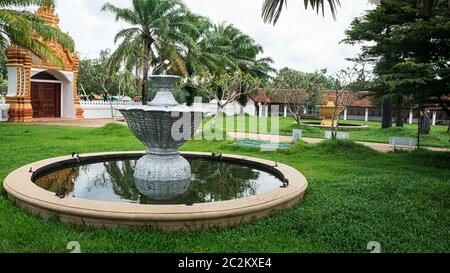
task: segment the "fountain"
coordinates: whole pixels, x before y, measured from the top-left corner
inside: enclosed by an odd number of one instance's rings
[[[344,109],[344,107],[338,106],[337,108],[335,102],[336,98],[334,95],[330,95],[326,97],[326,101],[327,99],[326,105],[319,105],[319,116],[323,118],[321,122],[303,122],[302,125],[327,129],[333,128],[337,126],[338,117],[339,117]],[[352,130],[368,130],[370,126],[361,124],[347,123],[339,122],[339,128],[345,130],[351,131]],[[334,118],[332,117],[335,113]],[[333,112],[336,110],[336,113]]]
[[[147,196],[159,196],[159,199],[173,199],[175,196],[180,195],[188,188],[191,178],[191,169],[188,161],[179,154],[179,147],[191,138],[197,129],[201,122],[202,112],[193,110],[188,107],[179,105],[175,99],[171,91],[174,85],[180,81],[180,77],[167,75],[151,76],[152,87],[157,91],[155,97],[148,105],[119,108],[134,135],[148,148],[147,154],[138,160],[135,170],[134,175],[136,185],[140,192]],[[189,128],[181,127],[182,132],[173,130],[174,126],[180,119],[184,119]]]
[[[178,76],[151,76],[152,83],[157,92],[155,98],[147,105],[125,107],[118,109],[124,116],[133,134],[149,149],[145,152],[127,152],[99,153],[59,157],[32,163],[16,170],[7,176],[3,183],[9,198],[17,205],[45,219],[56,217],[60,222],[98,227],[147,226],[169,231],[186,230],[202,230],[214,227],[228,227],[248,222],[271,215],[273,211],[285,209],[293,206],[302,200],[308,185],[306,178],[294,168],[278,162],[244,156],[212,153],[187,152],[179,153],[179,147],[192,137],[202,121],[203,112],[177,103],[171,91],[174,85],[181,80]]]
[[[322,123],[321,121],[321,126],[328,127],[336,127],[337,123],[337,118],[341,113],[343,109],[342,107],[336,107],[335,102],[334,102],[336,97],[334,96],[328,96],[326,97],[327,101],[326,105],[323,105],[319,106],[320,114],[323,118]],[[333,119],[333,113],[336,109],[336,112]]]

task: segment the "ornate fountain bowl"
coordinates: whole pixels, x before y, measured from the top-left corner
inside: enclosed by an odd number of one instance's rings
[[[193,137],[202,120],[202,112],[190,112],[190,109],[182,109],[185,107],[166,107],[169,111],[165,111],[159,107],[145,106],[140,107],[132,107],[120,110],[128,124],[129,128],[140,141],[149,148],[148,152],[155,154],[175,154],[179,153],[178,148]],[[190,126],[182,126],[183,121]]]
[[[179,155],[179,147],[193,137],[202,120],[203,115],[202,111],[196,111],[186,106],[182,106],[177,103],[171,91],[174,85],[181,80],[179,76],[151,76],[153,86],[157,91],[155,98],[146,105],[121,108],[119,110],[123,115],[130,129],[133,133],[142,143],[148,147],[148,153],[138,160],[134,174],[136,185],[142,194],[147,195],[153,195],[153,191],[159,191],[166,188],[160,185],[165,183],[179,185],[178,189],[182,189],[186,188],[191,178],[191,169],[188,161]],[[175,195],[183,193],[179,190],[176,190]],[[172,194],[167,194],[168,199]],[[158,185],[157,190],[155,185]]]

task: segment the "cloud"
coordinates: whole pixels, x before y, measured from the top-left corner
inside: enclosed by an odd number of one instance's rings
[[[345,58],[354,57],[359,51],[359,47],[339,44],[344,37],[344,32],[354,18],[363,14],[364,10],[374,7],[365,1],[343,1],[335,22],[329,13],[325,15],[325,18],[311,10],[304,10],[303,1],[299,0],[290,0],[288,8],[282,15],[276,26],[264,24],[261,18],[262,0],[185,0],[186,5],[195,13],[208,17],[215,22],[226,22],[231,23],[252,37],[265,48],[264,56],[269,56],[274,59],[276,68],[289,67],[305,71],[312,71],[326,67],[330,73],[334,72],[349,65]],[[114,15],[100,11],[104,3],[109,2],[122,7],[129,5],[130,1],[120,0],[113,0],[109,1],[101,0],[58,0],[57,11],[61,19],[61,29],[69,32],[74,39],[81,57],[97,57],[100,50],[107,48],[115,49],[113,40],[116,33],[126,25],[115,21]]]

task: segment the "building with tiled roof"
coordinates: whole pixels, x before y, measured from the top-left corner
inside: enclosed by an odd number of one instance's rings
[[[377,104],[375,100],[371,100],[367,91],[360,91],[358,92],[354,92],[346,93],[343,97],[352,102],[349,107],[347,107],[343,113],[343,119],[345,120],[349,119],[371,121],[381,121],[381,103]],[[249,96],[251,103],[253,103],[256,110],[256,115],[265,116],[271,114],[271,108],[274,106],[278,106],[280,115],[288,116],[290,115],[284,100],[260,88],[255,94]],[[447,123],[449,119],[448,115],[438,107],[429,108],[432,112],[433,123]],[[410,123],[417,122],[419,116],[417,109],[405,109],[403,116],[405,117],[406,121]],[[311,109],[304,109],[304,118],[320,118],[318,112],[318,107]],[[302,99],[309,94],[304,90],[286,89],[280,91],[289,92],[301,92],[295,96],[289,96],[293,98],[297,97]],[[321,97],[323,101],[318,104],[326,104],[326,96],[335,96],[335,91],[331,90],[324,90]],[[338,105],[343,105],[342,100]],[[293,100],[292,105],[297,103]]]

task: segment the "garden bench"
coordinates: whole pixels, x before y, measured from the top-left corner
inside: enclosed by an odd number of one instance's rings
[[[350,133],[346,132],[338,132],[336,138],[339,139],[350,139]],[[325,134],[325,139],[332,139],[332,132],[330,131],[326,131]]]
[[[417,139],[409,137],[392,137],[389,139],[389,143],[391,147],[392,147],[394,151],[398,148],[406,148],[410,151],[414,149],[417,145]]]

